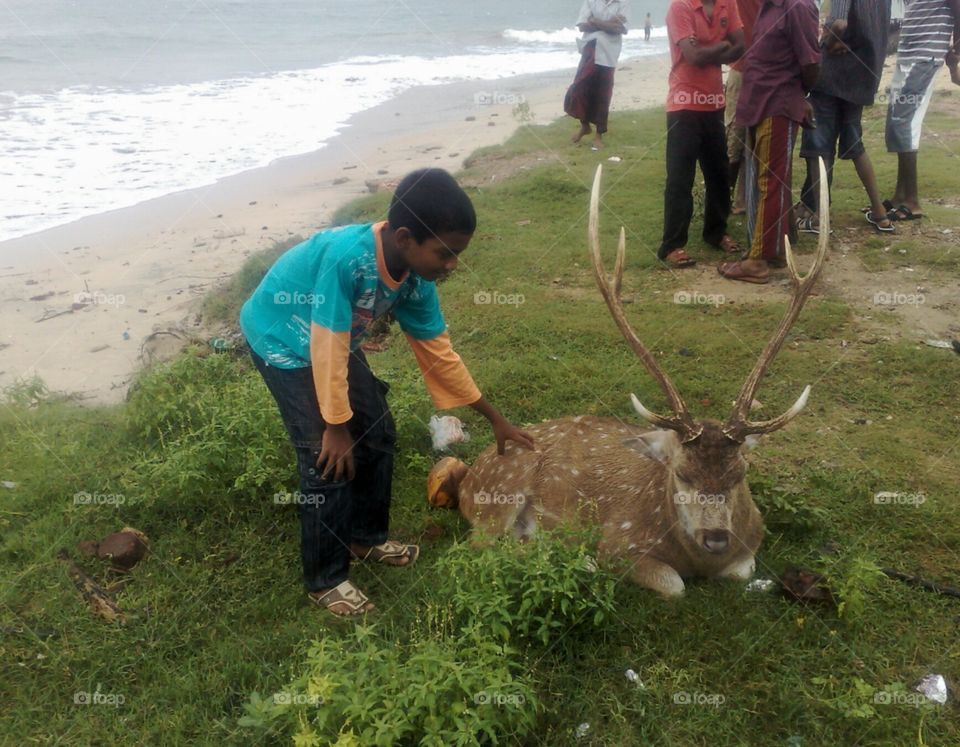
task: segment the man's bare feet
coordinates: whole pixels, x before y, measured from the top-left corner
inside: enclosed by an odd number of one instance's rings
[[[601,136],[598,133],[591,145],[591,150],[600,150],[604,148],[604,144]]]
[[[592,130],[589,124],[582,124],[579,130],[572,138],[572,142],[575,144],[580,142],[583,137],[592,133]]]

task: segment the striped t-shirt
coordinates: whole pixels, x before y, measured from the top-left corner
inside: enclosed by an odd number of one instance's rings
[[[902,23],[898,49],[898,63],[934,62],[942,63],[949,49],[955,21],[949,0],[910,0],[906,7],[905,15]]]

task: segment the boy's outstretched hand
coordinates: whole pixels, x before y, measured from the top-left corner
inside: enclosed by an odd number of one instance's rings
[[[502,456],[505,452],[505,445],[507,441],[512,441],[532,451],[535,447],[534,440],[530,434],[516,427],[503,417],[496,408],[482,397],[470,406],[490,421],[497,442],[498,454]]]

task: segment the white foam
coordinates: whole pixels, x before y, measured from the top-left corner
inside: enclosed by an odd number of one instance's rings
[[[270,163],[278,158],[318,150],[343,127],[352,115],[381,103],[410,87],[468,80],[486,81],[577,66],[579,57],[570,37],[563,45],[545,44],[533,49],[497,48],[441,58],[407,57],[360,57],[313,69],[187,85],[161,86],[138,91],[77,87],[46,95],[0,94],[0,148],[4,154],[0,167],[0,241],[9,239],[188,188],[210,184],[220,178]],[[624,57],[659,52],[649,45],[639,52],[625,49]]]

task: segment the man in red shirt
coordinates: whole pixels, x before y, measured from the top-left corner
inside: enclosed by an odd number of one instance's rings
[[[744,60],[743,84],[737,109],[737,122],[748,129],[746,189],[749,251],[742,261],[722,263],[717,270],[728,279],[757,283],[768,283],[770,266],[785,266],[784,237],[789,229],[789,219],[791,208],[792,154],[798,126],[813,127],[812,110],[804,95],[816,84],[821,56],[819,44],[819,12],[815,0],[763,0],[754,29],[754,40]]]
[[[736,252],[740,247],[725,233],[730,209],[728,167],[723,116],[724,101],[721,64],[736,61],[744,52],[744,36],[735,0],[673,0],[667,15],[667,26],[672,60],[667,107],[666,181],[663,237],[658,256],[671,267],[687,267],[696,263],[685,251],[693,208],[692,190],[698,160],[701,167],[706,187],[703,234],[704,241],[726,252]]]

